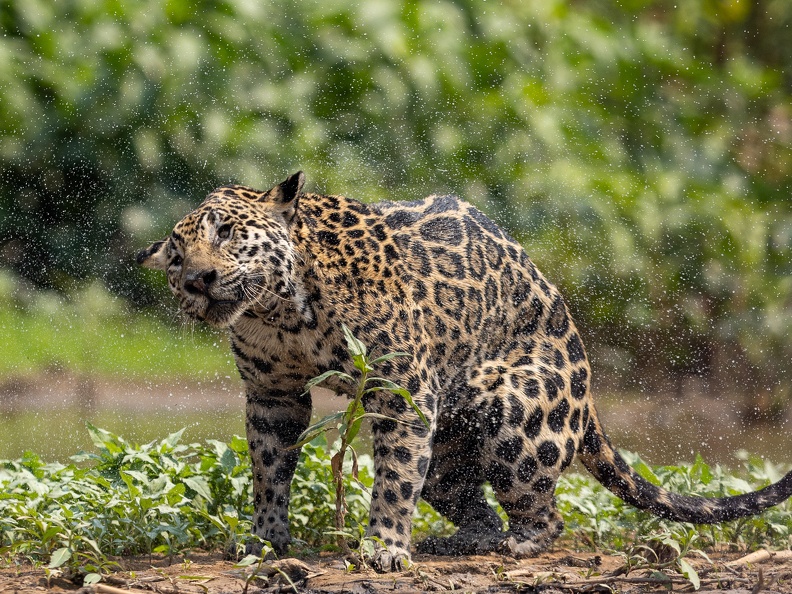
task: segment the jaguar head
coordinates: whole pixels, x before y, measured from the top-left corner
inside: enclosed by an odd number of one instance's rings
[[[305,180],[303,172],[299,172],[265,192],[241,186],[223,186],[210,193],[201,205],[178,222],[168,237],[152,244],[138,253],[137,264],[166,272],[170,289],[179,301],[180,309],[188,316],[221,328],[233,325],[246,310],[257,308],[264,310],[274,308],[281,299],[289,299],[294,290],[293,276],[295,268],[296,254],[289,235],[289,228],[295,217],[298,199]]]

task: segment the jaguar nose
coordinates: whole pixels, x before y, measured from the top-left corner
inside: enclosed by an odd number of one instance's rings
[[[207,295],[210,287],[217,277],[217,272],[214,270],[204,270],[198,271],[188,272],[185,278],[184,287],[187,292],[194,295]]]

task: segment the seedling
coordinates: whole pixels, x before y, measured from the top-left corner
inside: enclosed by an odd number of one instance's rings
[[[347,345],[347,350],[360,376],[357,380],[347,373],[337,370],[330,370],[310,380],[306,386],[306,392],[330,378],[336,378],[349,385],[354,395],[345,411],[330,414],[308,428],[299,438],[295,448],[301,447],[327,431],[335,424],[340,436],[340,447],[331,458],[331,467],[335,490],[335,532],[337,544],[345,555],[351,554],[346,538],[345,521],[347,510],[343,472],[343,463],[348,450],[351,455],[351,474],[354,480],[359,482],[358,471],[358,456],[353,444],[359,432],[363,419],[368,418],[390,419],[383,415],[366,412],[362,404],[363,396],[385,390],[403,397],[427,428],[429,424],[424,414],[416,405],[409,391],[387,379],[370,375],[377,365],[398,357],[410,357],[409,353],[397,352],[389,353],[373,359],[368,355],[366,346],[356,338],[346,325],[341,325]]]

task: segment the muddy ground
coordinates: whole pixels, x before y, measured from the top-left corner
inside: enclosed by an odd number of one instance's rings
[[[97,585],[82,587],[62,576],[47,577],[45,569],[24,565],[0,569],[0,593],[51,592],[55,594],[69,592],[84,594],[119,594],[126,592],[169,594],[201,594],[283,592],[373,594],[390,593],[458,591],[463,592],[548,592],[570,594],[580,592],[604,592],[693,591],[692,582],[673,570],[666,570],[664,574],[638,569],[625,573],[625,560],[622,556],[571,552],[558,549],[535,558],[519,560],[498,555],[455,558],[415,556],[414,565],[409,571],[392,574],[378,574],[369,570],[346,571],[342,559],[338,555],[300,559],[284,559],[261,568],[261,577],[251,576],[251,569],[239,569],[218,554],[197,553],[171,560],[159,558],[116,559],[120,568]],[[751,555],[712,553],[711,563],[701,559],[690,559],[700,578],[700,593],[713,591],[752,594],[760,592],[792,594],[792,553],[786,551],[778,553],[757,552]]]

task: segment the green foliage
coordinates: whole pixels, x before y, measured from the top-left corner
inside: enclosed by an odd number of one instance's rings
[[[683,371],[730,364],[733,351],[761,370],[752,381],[774,386],[789,355],[792,243],[792,218],[788,198],[792,183],[792,50],[787,38],[792,6],[782,1],[734,2],[653,0],[637,2],[525,2],[364,0],[230,2],[0,1],[0,261],[40,285],[69,291],[75,277],[100,276],[118,292],[146,303],[163,297],[163,279],[134,267],[131,254],[162,234],[216,184],[234,180],[263,188],[300,167],[308,172],[314,189],[341,192],[367,200],[417,198],[433,192],[454,192],[474,201],[523,241],[540,266],[562,285],[592,343],[619,349],[610,362],[617,367],[639,368],[649,349],[655,366]]]
[[[76,574],[105,573],[113,568],[112,556],[156,553],[171,556],[196,547],[237,552],[249,537],[252,507],[250,463],[245,439],[235,436],[228,444],[215,440],[187,445],[180,443],[181,430],[162,440],[140,445],[131,444],[119,436],[89,425],[89,432],[97,451],[73,455],[70,464],[46,463],[31,452],[18,461],[0,461],[0,557],[21,557],[48,564],[51,571],[67,569]],[[304,447],[292,487],[291,526],[294,538],[318,549],[332,545],[327,533],[333,528],[333,499],[329,449],[322,436]],[[349,531],[367,522],[370,493],[361,485],[373,485],[373,465],[369,455],[359,455],[358,481],[346,480]],[[344,476],[352,475],[348,465]]]
[[[697,526],[664,520],[626,504],[587,476],[572,474],[561,477],[556,492],[558,509],[566,521],[565,536],[572,537],[576,543],[587,543],[591,548],[621,551],[638,550],[652,542],[668,544],[673,541],[683,557],[685,551],[710,548],[725,544],[740,550],[750,550],[762,547],[787,548],[792,542],[792,502],[788,501],[767,510],[763,514],[720,524]],[[743,466],[737,474],[718,465],[710,467],[699,455],[693,464],[671,465],[651,468],[636,455],[628,452],[621,452],[625,459],[648,481],[677,493],[713,497],[721,497],[741,494],[762,488],[784,476],[781,467],[742,452],[737,455]]]
[[[236,436],[228,444],[217,441],[186,445],[179,443],[181,431],[149,444],[134,445],[104,430],[88,426],[98,452],[76,454],[69,465],[46,463],[31,452],[18,461],[0,461],[0,559],[22,557],[47,566],[48,576],[65,570],[92,583],[116,567],[112,556],[144,554],[175,555],[198,547],[235,552],[249,538],[251,507],[251,475],[245,440]],[[611,551],[624,555],[626,569],[676,567],[694,581],[696,577],[686,558],[716,547],[748,550],[762,547],[787,548],[792,540],[792,505],[788,501],[757,516],[720,525],[700,526],[663,521],[622,503],[588,476],[573,474],[561,478],[556,491],[557,505],[567,524],[559,544],[567,547]],[[311,549],[333,547],[335,498],[329,451],[323,435],[304,446],[292,486],[290,517],[292,535]],[[737,494],[765,486],[781,477],[781,467],[741,453],[742,466],[737,475],[697,458],[694,464],[649,468],[634,455],[624,454],[632,465],[658,483],[677,492],[713,496]],[[358,481],[351,480],[351,460],[345,462],[347,516],[345,533],[355,533],[367,523],[374,464],[369,455],[358,455]],[[454,529],[422,500],[413,522],[413,537],[450,534]]]
[[[172,555],[193,547],[220,547],[232,549],[245,538],[250,529],[250,470],[246,441],[237,437],[229,444],[213,441],[202,444],[183,445],[179,443],[181,430],[161,441],[137,446],[127,443],[123,438],[89,425],[89,432],[99,453],[81,453],[73,456],[71,465],[47,464],[30,452],[20,461],[5,461],[0,469],[0,550],[5,555],[24,556],[34,560],[48,559],[52,569],[67,564],[74,570],[83,573],[102,572],[112,565],[110,556],[155,553]]]

